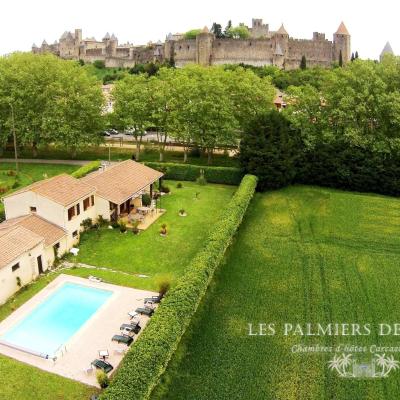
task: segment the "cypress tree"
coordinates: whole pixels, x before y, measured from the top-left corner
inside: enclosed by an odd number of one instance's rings
[[[307,67],[307,63],[305,55],[303,55],[301,59],[300,68],[300,69],[305,70]]]
[[[339,57],[339,67],[343,67],[343,61],[342,50],[340,50]]]

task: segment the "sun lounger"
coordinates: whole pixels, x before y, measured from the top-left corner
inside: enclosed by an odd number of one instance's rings
[[[115,335],[112,337],[112,341],[117,341],[115,342],[126,344],[128,346],[133,342],[133,338],[129,336],[123,335]]]
[[[146,307],[140,307],[135,310],[135,312],[140,313],[138,314],[145,315],[150,317],[154,314],[154,309],[149,307],[144,306]]]
[[[109,371],[113,370],[113,366],[109,363],[103,360],[97,359],[96,359],[90,364],[92,365],[98,369],[100,369],[104,371],[106,373],[111,372]]]
[[[135,312],[137,311],[131,310],[133,311],[128,312],[129,317],[133,320],[138,321],[139,321],[140,317],[139,313]]]
[[[120,327],[121,332],[123,330],[125,330],[137,334],[140,332],[141,328],[138,322],[133,324],[122,324]]]
[[[98,278],[94,276],[89,276],[88,279],[93,282],[101,283],[102,281],[102,279],[100,278]]]
[[[148,303],[153,304],[161,303],[160,302],[164,296],[161,295],[157,295],[159,296],[152,296],[144,299],[144,304]]]

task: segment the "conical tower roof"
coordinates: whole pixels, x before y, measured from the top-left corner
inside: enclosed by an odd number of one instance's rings
[[[108,39],[106,40],[110,39],[110,35],[109,32],[107,32],[103,39]]]
[[[392,48],[389,42],[387,42],[384,48],[381,53],[381,57],[382,56],[386,54],[391,54],[393,55],[394,53]]]
[[[288,35],[288,33],[284,27],[283,23],[282,22],[281,26],[277,32],[277,33],[285,35]]]
[[[350,35],[343,21],[340,25],[336,32],[336,34],[346,35]]]
[[[202,31],[202,33],[209,33],[210,32],[208,27],[206,26],[205,25]]]

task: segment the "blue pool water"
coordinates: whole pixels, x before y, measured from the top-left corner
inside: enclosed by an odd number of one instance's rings
[[[32,352],[53,357],[58,349],[68,341],[96,312],[107,300],[114,293],[110,291],[88,287],[73,283],[65,283],[42,303],[37,306],[31,313],[13,327],[4,335],[0,339],[2,341],[14,346],[32,351]]]

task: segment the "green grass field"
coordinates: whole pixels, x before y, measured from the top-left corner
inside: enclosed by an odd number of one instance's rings
[[[383,379],[353,379],[339,378],[337,373],[328,369],[328,362],[334,354],[308,353],[291,353],[292,346],[301,344],[334,346],[340,344],[364,346],[375,345],[399,346],[399,340],[393,336],[378,336],[374,328],[379,323],[395,323],[400,321],[400,309],[398,301],[400,294],[400,228],[399,224],[400,202],[395,198],[351,193],[311,187],[291,187],[281,190],[256,196],[224,266],[220,270],[205,303],[177,353],[153,398],[169,400],[233,399],[292,400],[322,400],[398,399],[400,391],[399,369]],[[284,336],[280,328],[283,323],[371,323],[372,331],[370,336],[341,337],[329,336]],[[276,323],[277,333],[273,336],[248,336],[248,323]],[[360,353],[357,361],[369,361],[372,355]],[[393,353],[396,360],[400,359],[399,353]]]
[[[170,181],[164,181],[171,188],[171,194],[162,198],[161,207],[167,210],[151,227],[137,235],[133,235],[130,231],[122,235],[118,229],[110,230],[92,231],[82,236],[79,255],[76,261],[95,266],[105,267],[131,274],[146,274],[149,278],[141,278],[131,275],[117,274],[106,270],[76,269],[68,272],[81,276],[95,275],[100,276],[106,281],[139,288],[157,290],[160,279],[166,278],[172,281],[181,275],[193,256],[202,246],[208,232],[212,227],[220,212],[226,205],[236,189],[234,186],[212,185],[201,186],[192,182],[183,182],[183,189],[176,188],[176,182]],[[162,223],[167,223],[168,233],[167,237],[160,237],[159,232]],[[179,209],[185,209],[188,217],[178,217]],[[196,200],[196,192],[200,193]]]

